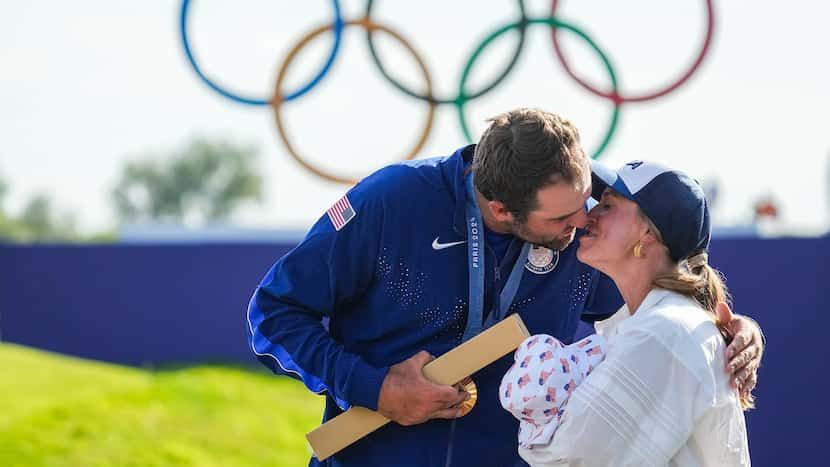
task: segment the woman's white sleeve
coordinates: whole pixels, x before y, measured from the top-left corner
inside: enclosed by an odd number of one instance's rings
[[[682,350],[669,348],[657,337],[645,332],[635,330],[616,337],[606,357],[572,394],[558,429],[549,444],[528,449],[520,449],[520,455],[533,466],[563,465],[576,466],[626,466],[665,465],[686,442],[693,430],[698,409],[704,404],[700,381],[677,357],[674,352]]]

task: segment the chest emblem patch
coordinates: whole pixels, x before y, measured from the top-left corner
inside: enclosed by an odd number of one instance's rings
[[[540,246],[533,245],[528,253],[528,258],[524,268],[536,274],[546,274],[552,271],[558,265],[559,257],[559,251],[553,250]]]

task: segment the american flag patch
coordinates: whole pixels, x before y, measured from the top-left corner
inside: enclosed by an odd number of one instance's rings
[[[348,222],[356,216],[356,212],[350,203],[347,196],[344,196],[333,205],[327,212],[327,214],[333,225],[337,231],[341,230]]]

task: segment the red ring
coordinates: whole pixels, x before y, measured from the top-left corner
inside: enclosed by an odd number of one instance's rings
[[[615,104],[643,102],[661,97],[675,90],[685,83],[698,69],[707,54],[712,39],[715,21],[713,9],[712,0],[705,0],[707,11],[707,30],[703,45],[697,57],[689,69],[677,80],[664,88],[640,95],[631,95],[627,96],[620,93],[605,92],[598,89],[576,75],[571,69],[560,47],[557,37],[558,28],[552,28],[552,40],[556,55],[568,75],[584,88],[590,92],[601,97],[612,100]],[[552,0],[551,7],[551,16],[556,16],[559,0]]]

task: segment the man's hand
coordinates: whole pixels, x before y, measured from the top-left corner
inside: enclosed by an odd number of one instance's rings
[[[462,414],[462,410],[458,405],[469,397],[467,393],[449,385],[440,385],[427,380],[424,376],[422,370],[425,365],[434,359],[428,352],[422,351],[412,357],[391,367],[384,380],[381,389],[378,402],[378,412],[401,425],[412,425],[421,423],[434,418],[459,418]]]
[[[743,316],[734,316],[726,303],[719,303],[716,308],[716,312],[719,324],[726,332],[732,340],[726,350],[727,368],[733,387],[740,388],[742,395],[748,395],[754,388],[757,382],[757,370],[760,364],[764,348],[763,340],[760,328],[755,321]]]

